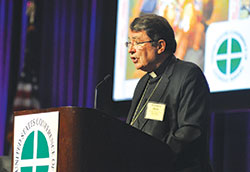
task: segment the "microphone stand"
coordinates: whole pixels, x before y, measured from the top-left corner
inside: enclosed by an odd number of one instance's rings
[[[103,80],[98,83],[95,88],[94,104],[94,109],[97,109],[97,103],[98,89],[101,85],[105,83],[110,79],[111,79],[111,75],[109,74],[105,76]]]

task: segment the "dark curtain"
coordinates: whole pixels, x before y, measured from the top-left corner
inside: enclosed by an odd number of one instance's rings
[[[0,155],[4,155],[4,145],[6,130],[8,127],[8,122],[12,112],[13,96],[14,98],[16,88],[17,78],[20,62],[20,46],[24,40],[22,40],[22,16],[23,2],[20,0],[0,0]]]
[[[214,172],[250,172],[250,110],[245,110],[238,110],[219,112],[212,114],[211,126],[210,149],[210,157]]]
[[[11,61],[11,54],[10,56],[11,48],[11,41],[12,35],[11,31],[12,19],[13,1],[1,0],[0,3],[0,140],[3,140],[5,135],[5,127],[7,110],[8,104],[7,106],[8,98],[9,76],[9,72]],[[0,155],[4,154],[3,153],[3,142],[0,142]]]
[[[94,89],[100,75],[97,75],[101,72],[99,69],[101,38],[101,28],[102,28],[101,24],[103,13],[102,0],[70,0],[57,0],[53,1],[45,0],[42,3],[42,32],[40,76],[40,99],[41,103],[44,108],[50,107],[67,106],[93,107],[94,95]]]

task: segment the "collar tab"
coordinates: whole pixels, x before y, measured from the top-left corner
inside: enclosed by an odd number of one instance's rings
[[[156,78],[157,76],[158,75],[154,72],[152,72],[148,74],[153,78]]]

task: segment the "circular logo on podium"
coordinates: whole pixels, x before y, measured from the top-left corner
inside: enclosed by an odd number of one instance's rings
[[[26,162],[24,163],[28,165],[26,166],[22,166],[21,168],[21,172],[32,172],[34,167],[36,172],[48,172],[50,162],[49,155],[49,150],[48,143],[44,134],[39,130],[38,131],[34,131],[31,133],[29,135],[25,141],[22,152],[21,159],[22,162]]]
[[[56,150],[55,145],[57,141],[54,137],[50,125],[43,119],[39,117],[38,118],[34,118],[27,121],[21,130],[20,134],[17,139],[16,146],[14,153],[14,171],[27,172],[43,172],[54,171],[56,168]]]

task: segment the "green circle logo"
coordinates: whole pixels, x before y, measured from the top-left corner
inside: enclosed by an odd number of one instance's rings
[[[232,32],[231,33],[227,33],[221,36],[217,42],[217,43],[214,50],[214,65],[213,65],[218,76],[220,78],[223,80],[231,80],[237,78],[237,76],[241,73],[246,55],[244,40],[242,38],[238,33]]]
[[[45,136],[39,129],[38,131],[34,131],[30,133],[26,140],[25,140],[21,156],[22,165],[21,170],[21,172],[33,172],[34,168],[36,172],[48,172],[50,160],[49,159],[49,149],[47,141]],[[32,163],[32,167],[31,165]]]
[[[24,172],[55,172],[57,169],[57,131],[58,131],[56,127],[58,124],[57,117],[58,119],[58,113],[53,115],[51,111],[49,114],[44,114],[42,118],[39,118],[40,114],[35,114],[20,116],[15,117],[15,135],[14,139],[13,162],[13,171]],[[56,123],[56,126],[53,125]]]
[[[232,38],[231,40],[226,40],[221,44],[217,53],[217,57],[221,57],[219,58],[217,58],[217,66],[221,73],[222,72],[223,74],[227,74],[227,72],[231,74],[236,71],[236,70],[240,65],[240,63],[242,59],[242,50],[240,44],[236,39]],[[229,50],[228,48],[229,45]]]

